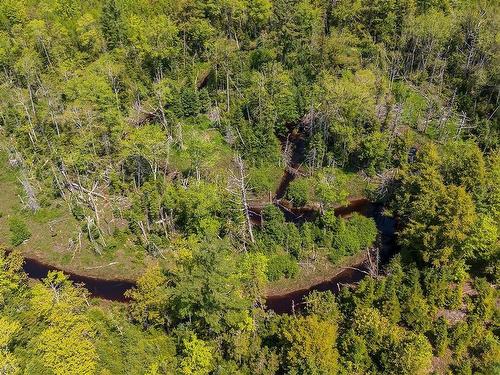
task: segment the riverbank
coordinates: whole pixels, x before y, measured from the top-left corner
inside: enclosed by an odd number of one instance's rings
[[[317,260],[311,268],[303,266],[298,278],[280,280],[268,286],[265,295],[267,307],[278,313],[288,313],[301,303],[304,297],[313,290],[338,292],[341,285],[347,284],[351,285],[362,279],[366,274],[368,253],[364,251],[357,254],[343,259],[340,263],[332,264],[327,259]],[[136,278],[101,278],[75,273],[61,267],[54,266],[33,258],[25,258],[24,270],[31,279],[44,279],[49,271],[61,271],[68,275],[69,279],[76,283],[80,283],[89,290],[92,296],[111,301],[128,302],[124,295],[127,290],[135,286]],[[387,262],[396,250],[395,241],[395,219],[383,216],[383,206],[372,204],[366,198],[353,200],[350,205],[343,207],[338,207],[335,211],[337,215],[346,217],[354,212],[358,212],[375,220],[379,234],[378,246],[381,266]]]
[[[34,230],[32,236],[19,247],[25,257],[24,271],[33,279],[43,279],[49,271],[63,271],[73,282],[83,284],[93,296],[107,300],[125,302],[124,292],[135,285],[136,281],[147,267],[147,260],[142,251],[139,256],[134,246],[126,240],[116,242],[113,253],[104,253],[98,257],[92,252],[91,247],[81,243],[86,241],[79,228],[80,223],[62,206],[52,208],[35,220],[33,215],[24,218]],[[303,264],[298,278],[280,280],[269,286],[266,295],[269,307],[281,312],[287,312],[293,304],[313,289],[322,290],[332,290],[331,282],[337,288],[339,284],[335,280],[340,277],[343,283],[349,284],[357,281],[365,275],[348,267],[360,267],[367,258],[368,253],[364,252],[345,258],[339,263],[333,264],[327,259],[316,259],[312,264]],[[284,196],[290,182],[298,176],[290,171],[299,169],[303,158],[305,143],[303,135],[296,129],[290,129],[292,136],[286,140],[291,142],[292,152],[291,165],[285,169],[280,185],[271,201],[282,210],[287,221],[298,223],[314,220],[320,213],[319,205],[312,203],[303,207],[294,207]],[[368,199],[358,196],[351,196],[348,204],[334,208],[336,216],[348,217],[355,212],[376,219],[378,228],[383,214]],[[15,202],[15,179],[13,175],[2,181],[10,187],[12,198],[3,201],[8,204],[5,212],[14,215],[22,209],[10,206]],[[260,224],[260,211],[265,205],[263,201],[261,205],[251,206],[252,220],[256,226]],[[7,218],[4,216],[4,225],[0,225],[5,231],[3,238],[7,239]],[[117,229],[125,227],[127,223],[114,223]],[[50,233],[41,229],[43,226],[49,227]],[[112,222],[115,218],[105,218]],[[42,251],[51,248],[51,252]],[[71,244],[63,244],[69,240]]]
[[[87,290],[88,289],[92,296],[110,301],[127,302],[127,300],[124,296],[125,291],[136,285],[136,279],[132,278],[110,277],[96,277],[85,274],[79,274],[59,266],[46,263],[36,258],[25,257],[24,262],[23,269],[30,279],[39,280],[45,278],[50,271],[60,271],[67,275],[70,280],[74,282],[83,284]],[[301,290],[308,290],[333,278],[345,271],[346,267],[353,267],[358,266],[366,260],[367,256],[366,251],[352,256],[344,258],[340,263],[332,264],[327,258],[322,261],[317,261],[309,266],[303,264],[300,275],[293,279],[282,279],[270,284],[266,290],[265,295],[266,299],[284,295]]]
[[[345,267],[354,267],[362,263],[367,260],[368,254],[366,250],[354,255],[345,257],[333,265],[328,258],[318,259],[311,263],[303,263],[298,277],[293,279],[282,279],[274,282],[272,286],[269,286],[266,292],[266,297],[273,297],[279,295],[286,294],[298,290],[311,288],[331,279],[345,270]],[[348,205],[339,205],[334,208],[335,215],[345,218],[349,217],[355,212],[375,219],[383,214],[380,212],[376,212],[374,205],[365,197],[355,197],[350,199]],[[294,215],[304,220],[308,220],[318,214],[319,208],[312,205],[305,208],[293,209],[291,206],[287,208],[289,215]]]
[[[11,236],[12,238],[11,224],[14,219],[24,224],[28,233],[27,237],[16,248],[21,251],[24,257],[62,270],[66,273],[72,273],[100,279],[136,279],[143,273],[148,264],[154,260],[144,256],[144,251],[140,249],[123,235],[112,236],[111,234],[125,231],[127,223],[113,218],[109,209],[100,209],[100,216],[109,246],[98,254],[93,248],[82,228],[82,222],[76,219],[69,209],[67,202],[61,199],[55,199],[48,205],[41,207],[35,212],[25,208],[22,197],[24,193],[20,181],[23,173],[9,166],[9,156],[2,146],[5,141],[0,135],[0,246],[7,248],[12,247]],[[98,202],[99,207],[106,203]]]
[[[367,258],[367,252],[362,252],[352,256],[346,257],[336,264],[332,264],[328,259],[317,260],[313,263],[309,264],[303,264],[298,276],[293,279],[282,279],[275,282],[266,289],[266,298],[271,298],[288,294],[298,290],[305,290],[310,289],[331,279],[338,275],[346,269],[345,267],[354,267],[364,262]]]
[[[379,233],[374,252],[370,253],[370,259],[368,252],[364,251],[350,257],[345,258],[340,264],[320,266],[307,277],[303,276],[296,280],[291,280],[282,284],[278,283],[276,289],[270,287],[266,300],[267,307],[277,313],[290,313],[302,307],[304,298],[312,291],[330,291],[337,294],[342,287],[347,285],[351,286],[356,284],[373,271],[379,273],[382,268],[399,250],[396,239],[396,219],[384,215],[384,209],[382,205],[376,205],[364,199],[355,201],[352,205],[336,209],[336,214],[346,217],[353,212],[357,212],[374,219]],[[326,259],[324,263],[329,263]]]

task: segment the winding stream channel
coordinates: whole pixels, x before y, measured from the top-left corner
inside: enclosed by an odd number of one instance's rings
[[[89,291],[92,296],[108,300],[126,302],[125,292],[135,286],[135,282],[131,280],[108,279],[96,278],[75,274],[31,258],[25,258],[23,269],[31,279],[44,279],[49,271],[63,271],[73,282],[82,284]],[[266,300],[267,307],[278,313],[288,313],[300,307],[304,297],[313,290],[338,292],[341,285],[353,284],[361,280],[366,274],[368,260],[368,256],[360,264],[351,264],[349,268],[339,268],[339,272],[330,278],[304,289],[299,289],[285,294],[268,296]],[[299,174],[300,166],[304,157],[305,140],[303,134],[294,130],[290,131],[286,141],[287,147],[292,147],[292,154],[290,164],[286,169],[274,197],[273,201],[283,212],[287,221],[300,222],[314,220],[319,214],[318,208],[313,206],[295,208],[283,198],[290,182]],[[352,199],[347,206],[335,208],[335,214],[346,218],[356,212],[374,219],[379,232],[378,244],[379,254],[379,266],[385,264],[397,250],[395,238],[395,219],[382,215],[383,207],[364,198]],[[262,205],[250,207],[253,223],[259,223]]]
[[[298,289],[284,294],[268,296],[266,299],[266,306],[278,313],[288,313],[300,308],[304,298],[312,291],[331,291],[334,293],[338,293],[342,285],[351,285],[358,282],[364,277],[369,268],[369,262],[367,256],[362,261],[356,264],[350,264],[349,268],[345,267],[340,267],[338,273],[331,277],[319,283],[303,289]],[[363,198],[361,199],[352,200],[348,206],[338,208],[334,212],[339,216],[346,217],[355,212],[374,219],[379,233],[377,241],[379,267],[387,263],[397,251],[396,236],[395,238],[396,221],[394,218],[383,215],[383,206],[379,204],[375,204]],[[372,259],[374,254],[371,254]]]
[[[73,282],[82,284],[89,291],[92,296],[108,300],[126,302],[125,291],[135,286],[135,282],[131,280],[113,280],[90,277],[69,272],[48,264],[43,263],[36,259],[25,258],[23,269],[31,279],[44,279],[49,271],[63,271]],[[368,267],[367,258],[360,263],[350,265],[351,268],[340,268],[338,273],[327,280],[304,289],[300,289],[280,295],[273,295],[266,298],[266,306],[278,313],[286,313],[290,312],[300,305],[304,297],[313,290],[338,292],[341,285],[356,283],[363,278]],[[362,198],[351,201],[348,206],[337,208],[335,211],[338,216],[346,217],[355,212],[371,217],[375,220],[379,233],[378,245],[379,251],[379,265],[385,264],[397,250],[395,238],[395,219],[382,215],[383,207]]]

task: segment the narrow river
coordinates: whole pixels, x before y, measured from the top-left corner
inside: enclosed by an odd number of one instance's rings
[[[266,304],[268,308],[273,310],[277,313],[288,313],[301,308],[304,297],[314,290],[319,291],[331,291],[338,294],[341,286],[347,284],[351,285],[360,281],[367,274],[362,271],[368,271],[368,259],[366,259],[358,264],[349,265],[350,268],[341,268],[339,272],[331,278],[307,288],[293,291],[285,294],[266,297]],[[377,242],[379,253],[379,268],[386,264],[398,250],[395,237],[396,219],[389,217],[383,215],[383,205],[374,204],[365,199],[360,199],[353,201],[351,205],[337,209],[336,214],[340,216],[348,216],[354,212],[362,214],[375,220],[379,234]]]
[[[351,202],[349,206],[337,208],[336,214],[340,216],[348,216],[355,212],[374,218],[379,232],[380,265],[384,265],[397,250],[395,239],[395,220],[382,215],[383,206],[372,203],[365,199],[358,199]],[[352,284],[361,280],[365,275],[364,273],[347,267],[330,279],[308,288],[294,291],[290,293],[268,297],[266,301],[267,307],[278,313],[284,313],[291,312],[295,306],[299,306],[305,296],[313,290],[338,292],[340,284]],[[110,280],[90,277],[76,274],[62,270],[73,282],[82,284],[90,292],[92,296],[108,300],[126,302],[127,300],[124,295],[125,291],[135,286],[135,282],[128,280]],[[61,269],[41,262],[35,259],[25,258],[24,270],[30,278],[39,279],[46,277],[48,272]],[[367,270],[367,264],[363,263],[350,266],[363,270]]]
[[[303,133],[292,128],[286,140],[282,140],[284,144],[292,148],[290,164],[285,170],[280,184],[275,194],[273,201],[283,212],[287,221],[298,223],[313,220],[319,215],[318,207],[303,207],[295,208],[288,202],[284,198],[288,186],[298,174],[304,158],[305,142]],[[113,280],[96,278],[75,274],[44,263],[36,259],[25,258],[24,270],[30,278],[39,279],[45,278],[50,270],[63,271],[73,282],[82,284],[95,297],[113,301],[126,302],[125,292],[135,286],[135,282],[130,280]],[[300,306],[305,296],[313,290],[338,292],[341,284],[354,284],[363,278],[366,274],[358,270],[367,270],[365,262],[351,266],[358,269],[344,268],[333,277],[316,285],[281,295],[274,295],[266,298],[266,306],[278,313],[288,313]],[[355,212],[371,217],[375,220],[379,233],[378,243],[380,260],[379,266],[387,262],[396,251],[395,230],[395,220],[382,215],[382,206],[372,203],[364,198],[351,200],[347,206],[337,208],[334,213],[338,216],[347,217]],[[260,223],[260,213],[262,206],[251,207],[253,221],[255,225]]]
[[[112,280],[96,278],[80,275],[43,263],[36,259],[25,258],[23,268],[27,275],[31,278],[40,280],[46,277],[49,271],[63,271],[72,282],[82,284],[89,291],[92,296],[108,300],[115,301],[126,302],[127,299],[124,295],[127,290],[135,286],[135,282],[128,280]]]

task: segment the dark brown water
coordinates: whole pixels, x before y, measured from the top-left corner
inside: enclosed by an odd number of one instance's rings
[[[275,200],[274,203],[283,213],[286,221],[300,224],[309,221],[313,221],[320,215],[319,206],[311,206],[295,207],[287,200],[282,199],[280,200]],[[349,201],[349,203],[345,206],[341,206],[334,209],[335,215],[342,217],[348,217],[356,212],[364,216],[373,217],[372,213],[370,212],[372,204],[367,198],[357,198]],[[257,225],[260,225],[261,219],[261,212],[264,206],[252,206],[250,209],[252,222]]]
[[[279,186],[275,194],[273,201],[283,212],[287,221],[298,223],[314,220],[319,214],[318,207],[310,206],[296,208],[284,198],[287,189],[290,183],[299,173],[300,167],[303,161],[306,142],[302,132],[298,129],[291,127],[287,139],[282,140],[283,145],[288,141],[292,148],[291,163],[285,171]],[[347,206],[337,208],[334,213],[338,216],[347,217],[356,212],[375,219],[379,233],[380,263],[384,265],[396,251],[395,236],[395,220],[382,215],[382,207],[371,203],[365,198],[350,200]],[[366,275],[362,272],[351,269],[345,269],[332,278],[306,289],[301,289],[282,295],[267,297],[266,306],[278,313],[288,313],[293,311],[295,306],[300,307],[304,297],[313,290],[338,292],[341,284],[353,284],[359,281]],[[82,284],[90,292],[92,296],[108,300],[126,302],[125,292],[135,286],[135,282],[128,280],[112,280],[90,277],[69,272],[63,271],[73,282]],[[49,271],[62,271],[57,268],[34,259],[26,258],[23,268],[29,277],[36,279],[42,279],[46,277]],[[251,219],[254,224],[260,225],[262,206],[251,207]],[[362,263],[353,267],[363,270],[367,269],[366,264]],[[201,86],[205,85],[208,80],[208,74],[202,80]]]
[[[108,300],[115,301],[125,302],[128,300],[124,295],[125,291],[135,286],[135,282],[128,280],[109,280],[79,275],[70,272],[64,271],[63,272],[72,282],[82,284],[89,291],[92,296]],[[59,269],[50,265],[45,264],[35,259],[25,258],[23,269],[30,278],[37,279],[42,279],[46,277],[49,271],[63,271]]]
[[[346,217],[355,212],[374,218],[379,231],[380,263],[384,265],[397,250],[395,242],[395,220],[382,215],[382,206],[373,204],[366,199],[353,200],[348,206],[335,209],[337,215]],[[299,307],[304,297],[313,290],[338,292],[339,288],[342,284],[352,284],[361,280],[366,274],[352,269],[345,269],[330,279],[306,289],[301,289],[282,295],[267,297],[266,306],[278,313],[288,313],[292,311],[294,305]],[[108,300],[126,302],[127,300],[124,295],[125,291],[135,286],[135,282],[128,280],[110,280],[90,277],[64,271],[71,281],[82,284],[90,292],[92,296]],[[59,268],[45,264],[35,259],[26,258],[23,267],[28,276],[34,279],[44,279],[49,271],[62,271]],[[366,270],[367,266],[364,262],[353,267]],[[291,215],[304,215],[300,210],[289,214]],[[311,209],[309,215],[318,213]]]
[[[283,149],[288,145],[291,149],[291,153],[290,164],[285,170],[279,185],[275,193],[274,201],[284,198],[289,185],[296,177],[300,173],[300,169],[305,157],[306,141],[302,132],[295,128],[291,127],[287,137],[282,139],[281,141]]]
[[[357,283],[367,274],[361,271],[368,271],[368,259],[367,259],[359,264],[351,266],[360,270],[360,271],[350,268],[346,268],[333,277],[320,283],[304,289],[300,289],[283,295],[271,296],[266,299],[266,306],[277,313],[290,313],[297,310],[300,310],[303,305],[304,297],[314,290],[319,291],[331,291],[337,294],[343,285],[351,285]],[[390,259],[397,251],[397,247],[395,237],[396,222],[394,218],[387,217],[383,215],[383,207],[380,205],[373,204],[365,199],[355,200],[352,205],[337,209],[336,212],[339,216],[348,216],[354,212],[358,212],[374,219],[379,231],[378,245],[379,249],[379,268],[387,263]]]

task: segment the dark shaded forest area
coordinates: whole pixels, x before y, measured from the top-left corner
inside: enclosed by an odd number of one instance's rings
[[[500,274],[500,127],[499,123],[500,7],[496,0],[0,0],[0,374],[182,374],[186,375],[357,374],[495,374],[500,372],[498,285]],[[30,278],[23,268],[24,257],[87,278],[135,281],[135,287],[125,292],[128,304],[99,298],[61,272],[50,272],[42,281]],[[337,285],[338,293],[313,291],[291,313],[279,314],[266,307],[266,297],[308,288],[362,263],[364,278]],[[345,205],[362,200],[372,201],[395,226],[396,254],[390,259],[380,259],[383,234],[372,216],[345,211]]]

